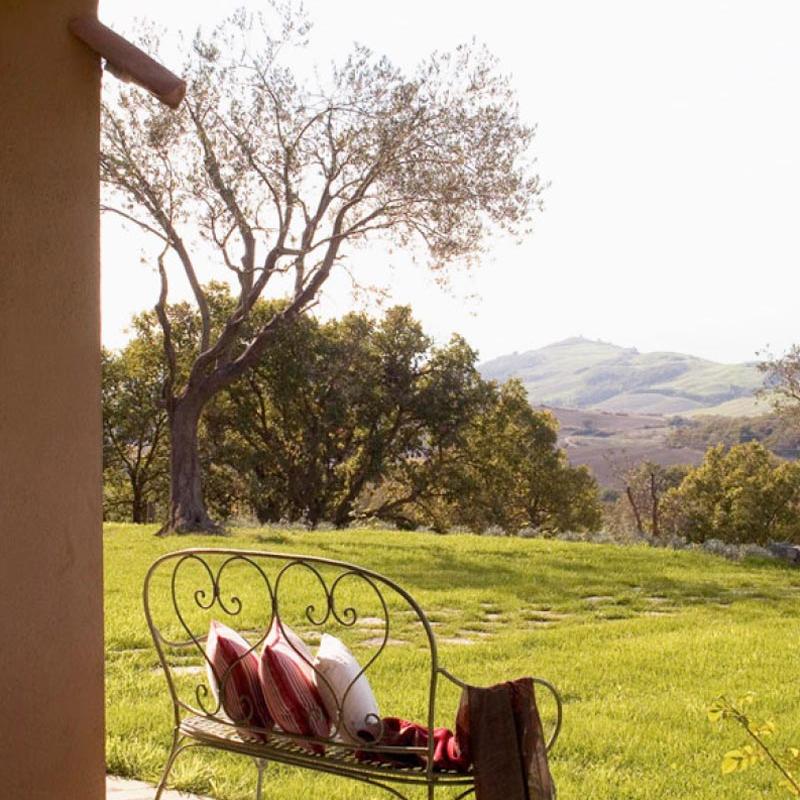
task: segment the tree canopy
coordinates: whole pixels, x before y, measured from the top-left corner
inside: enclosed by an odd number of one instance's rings
[[[481,391],[482,385],[475,366],[476,354],[457,336],[445,347],[435,348],[407,307],[394,307],[379,322],[357,313],[324,324],[308,316],[287,327],[255,368],[208,408],[206,428],[217,444],[215,458],[208,463],[212,481],[215,471],[230,475],[234,468],[247,475],[246,497],[260,521],[301,520],[313,526],[324,520],[341,527],[352,522],[360,496],[389,472],[417,473],[431,450],[447,440],[447,432],[464,426],[471,412],[471,398]],[[425,482],[417,481],[404,502],[418,496]],[[388,508],[373,509],[373,515],[387,516]]]
[[[760,443],[753,442],[734,446],[727,450],[721,445],[709,449],[701,465],[689,471],[679,487],[670,490],[664,499],[664,524],[669,531],[699,542],[714,538],[729,542],[752,542],[765,544],[772,540],[800,540],[800,462],[783,461],[775,457]]]
[[[168,484],[168,449],[167,420],[161,399],[164,376],[161,350],[152,346],[144,339],[138,337],[117,353],[104,349],[102,353],[102,383],[104,498],[107,519],[130,519],[134,522],[152,521],[148,512],[158,498],[163,496]]]

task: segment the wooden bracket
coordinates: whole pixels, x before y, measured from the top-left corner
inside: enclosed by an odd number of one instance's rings
[[[132,82],[147,90],[162,102],[174,109],[178,107],[183,99],[186,91],[186,83],[174,74],[127,40],[100,22],[95,16],[87,15],[74,18],[68,23],[69,31],[106,60],[106,69],[124,82]]]

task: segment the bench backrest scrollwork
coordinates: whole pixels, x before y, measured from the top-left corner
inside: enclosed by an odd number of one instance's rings
[[[428,684],[426,703],[427,725],[432,734],[435,725],[437,677],[445,672],[439,668],[435,635],[424,611],[402,587],[378,573],[345,562],[309,555],[217,548],[194,548],[167,554],[156,561],[148,571],[144,586],[145,616],[166,676],[173,703],[176,726],[187,715],[202,715],[230,725],[205,675],[212,668],[204,649],[211,618],[239,630],[251,645],[250,651],[259,655],[273,623],[292,627],[302,635],[325,632],[363,637],[359,657],[363,674],[370,671],[391,641],[392,621],[400,622],[404,637],[418,635],[419,646],[411,651]],[[354,736],[342,711],[355,679],[344,692],[329,738],[294,737],[301,740],[348,747],[346,740]],[[381,743],[380,720],[365,720],[370,728],[378,731],[375,742],[357,749],[388,750]],[[434,738],[430,735],[428,748],[420,748],[432,770]],[[224,675],[215,675],[222,698],[230,670]],[[310,662],[321,682],[327,680]],[[368,629],[371,638],[364,643],[363,636]]]

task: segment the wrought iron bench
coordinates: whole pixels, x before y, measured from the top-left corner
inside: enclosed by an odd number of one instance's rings
[[[166,677],[174,709],[174,729],[171,749],[154,800],[160,799],[177,756],[191,747],[208,747],[252,757],[257,767],[256,797],[261,800],[264,771],[270,761],[350,778],[380,788],[401,799],[411,787],[426,788],[429,800],[442,788],[456,800],[474,792],[474,777],[469,773],[435,770],[433,730],[437,722],[437,700],[446,686],[453,694],[466,685],[439,664],[437,643],[432,624],[420,606],[402,587],[384,576],[358,566],[326,558],[261,551],[204,548],[183,550],[162,556],[149,568],[144,585],[144,612]],[[275,617],[308,639],[321,629],[362,641],[353,644],[365,674],[385,651],[392,650],[400,669],[391,671],[391,681],[400,683],[411,710],[405,717],[425,720],[429,734],[427,747],[392,747],[381,743],[381,733],[372,744],[350,744],[335,735],[341,724],[341,707],[329,738],[319,739],[257,729],[252,737],[226,717],[207,680],[205,644],[209,622],[213,617],[240,631],[258,654]],[[555,688],[542,678],[533,679],[552,696],[552,726],[546,747],[550,751],[560,733],[562,702]],[[417,753],[426,767],[386,763],[388,758]],[[447,710],[446,725],[452,725],[457,695]],[[397,628],[402,641],[389,636]],[[380,684],[374,684],[380,702]]]

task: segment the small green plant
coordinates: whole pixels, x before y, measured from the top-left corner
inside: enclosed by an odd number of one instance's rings
[[[792,796],[800,797],[800,783],[791,770],[800,768],[800,748],[789,747],[782,757],[777,756],[767,744],[765,740],[774,734],[776,729],[772,721],[754,722],[742,709],[753,704],[754,696],[751,692],[733,702],[725,696],[721,696],[714,700],[707,712],[709,721],[713,724],[721,725],[728,721],[740,724],[752,741],[739,748],[726,752],[722,758],[721,769],[723,774],[745,771],[758,764],[766,762],[772,765],[782,776],[779,785],[788,791]]]

